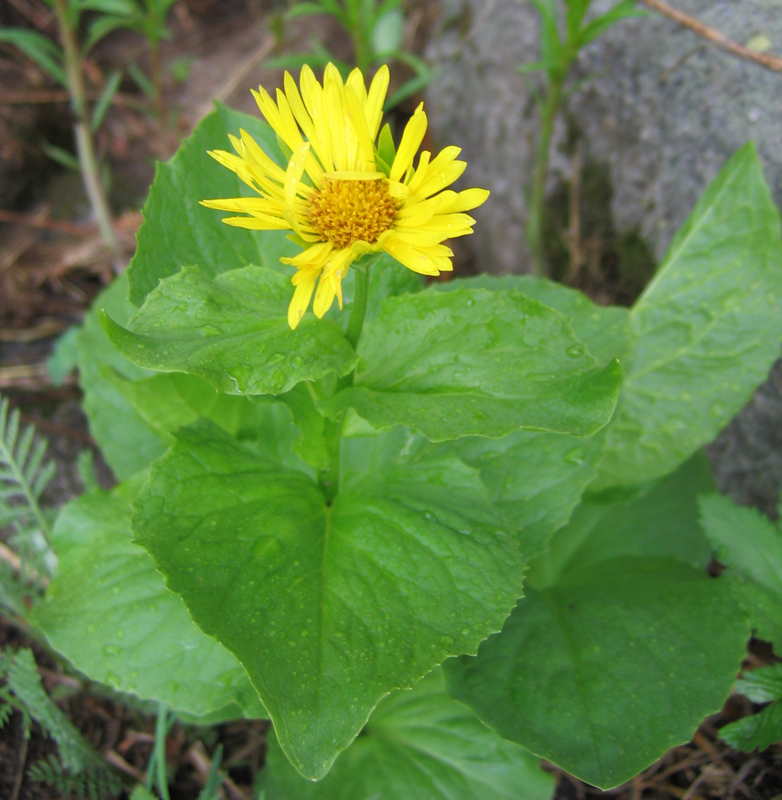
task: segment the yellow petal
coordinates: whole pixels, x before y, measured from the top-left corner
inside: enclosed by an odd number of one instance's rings
[[[322,152],[319,155],[324,170],[328,172],[334,169],[334,156],[329,116],[323,88],[316,80],[312,86],[307,104],[307,108],[313,121]]]
[[[356,256],[350,248],[344,248],[332,251],[324,267],[324,276],[338,275],[341,278],[346,274],[350,264]]]
[[[367,99],[367,92],[364,80],[363,75],[359,69],[355,68],[351,72],[345,85],[353,90],[358,98],[363,108],[365,106]]]
[[[324,267],[333,247],[332,243],[328,242],[320,242],[309,247],[293,257],[281,257],[280,262],[293,265],[298,269],[315,269],[319,271]]]
[[[282,220],[270,217],[266,218],[258,217],[230,217],[228,218],[223,218],[222,222],[231,226],[253,230],[286,230],[291,228],[286,220]]]
[[[257,163],[266,174],[281,184],[284,184],[285,175],[285,171],[274,162],[245,130],[240,129],[241,140],[246,152],[246,157],[250,158]]]
[[[473,210],[483,204],[489,196],[489,190],[478,188],[471,188],[457,193],[453,192],[442,192],[436,196],[442,198],[444,194],[449,196],[444,200],[441,209],[441,213],[455,213]]]
[[[299,279],[296,284],[296,288],[288,310],[288,322],[291,329],[295,329],[306,311],[312,295],[318,275],[318,271],[306,270],[302,270],[293,277]]]
[[[289,162],[285,178],[285,203],[288,208],[292,208],[295,198],[299,191],[310,147],[309,143],[304,143],[297,151],[293,153]]]
[[[367,126],[373,141],[377,138],[382,120],[382,111],[385,100],[390,78],[390,73],[386,64],[379,68],[372,81],[369,90],[365,108],[366,112]]]
[[[325,147],[319,138],[313,121],[304,103],[294,80],[290,73],[286,72],[284,79],[285,91],[291,110],[295,117],[305,136],[310,142],[315,154],[320,161],[319,167],[323,168]],[[307,170],[316,185],[321,186],[321,182],[316,177],[308,166]]]
[[[432,177],[428,178],[426,182],[415,192],[411,192],[410,199],[411,202],[429,197],[455,182],[461,176],[466,166],[466,162],[462,161],[454,161],[445,168]]]
[[[361,167],[368,171],[376,171],[374,149],[372,139],[366,121],[364,109],[358,96],[350,85],[345,88],[344,95],[345,109],[356,139],[361,159]]]
[[[441,151],[426,167],[424,170],[419,169],[409,183],[410,192],[415,193],[422,187],[425,182],[431,179],[438,174],[455,160],[461,152],[461,148],[454,146],[448,146]]]
[[[410,166],[423,140],[427,126],[427,118],[420,104],[406,126],[389,175],[390,181],[398,181],[403,177]]]
[[[348,132],[346,128],[346,117],[342,100],[341,78],[339,85],[333,80],[325,82],[324,89],[325,103],[329,121],[333,162],[337,170],[348,170],[353,168],[354,164],[350,163],[348,159]]]
[[[459,213],[457,214],[436,214],[422,226],[410,225],[395,225],[395,229],[399,231],[412,230],[418,230],[422,229],[431,232],[436,232],[445,234],[448,236],[453,235],[454,231],[472,227],[476,221],[467,214]]]
[[[405,203],[396,215],[396,219],[402,224],[413,226],[419,226],[423,225],[437,213],[442,206],[442,200],[440,195],[428,199],[413,203]]]
[[[399,238],[394,238],[387,242],[384,249],[390,255],[409,269],[420,274],[435,276],[439,274],[439,270],[431,258],[419,249],[407,244]]]

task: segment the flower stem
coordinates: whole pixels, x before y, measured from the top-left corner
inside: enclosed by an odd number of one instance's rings
[[[115,271],[120,272],[124,266],[122,253],[115,236],[111,214],[101,181],[99,167],[89,123],[86,95],[82,74],[82,62],[75,36],[75,31],[70,18],[67,0],[54,0],[65,59],[65,63],[72,109],[75,117],[74,129],[78,156],[85,188],[103,240],[112,255]]]
[[[345,416],[343,411],[336,419],[325,419],[324,424],[324,436],[330,457],[329,464],[318,472],[318,482],[326,498],[327,504],[331,504],[339,491],[340,473],[340,450],[343,421]],[[370,275],[369,270],[379,256],[364,259],[353,267],[355,276],[354,294],[350,316],[345,336],[353,348],[357,348],[361,334],[368,304]],[[353,385],[355,370],[337,381],[336,393]]]
[[[545,216],[545,189],[548,173],[550,148],[554,125],[562,97],[563,80],[556,76],[551,76],[545,103],[542,113],[541,130],[534,173],[527,228],[527,239],[532,255],[532,274],[537,277],[543,277],[546,271],[544,262],[543,235]]]
[[[352,347],[356,349],[360,338],[367,309],[369,290],[369,264],[365,261],[354,266],[355,281],[354,294],[351,312],[345,336]],[[350,376],[352,384],[352,372]]]

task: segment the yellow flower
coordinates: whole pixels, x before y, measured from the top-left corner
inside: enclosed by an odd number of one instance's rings
[[[243,129],[240,138],[229,137],[237,155],[219,150],[209,154],[258,193],[258,197],[204,200],[203,206],[245,215],[224,218],[226,224],[257,230],[292,230],[290,237],[304,249],[295,257],[281,259],[298,270],[292,279],[295,289],[287,320],[294,329],[307,309],[317,282],[313,311],[321,318],[337,298],[342,308],[342,282],[352,262],[362,255],[384,251],[408,268],[426,276],[452,270],[452,251],[443,241],[471,233],[474,219],[464,213],[482,204],[490,192],[477,188],[456,192],[446,189],[463,173],[466,163],[457,159],[461,149],[448,146],[433,159],[430,151],[421,152],[416,169],[412,163],[425,135],[427,120],[421,103],[406,126],[398,148],[394,147],[388,125],[381,132],[382,110],[389,82],[388,67],[380,67],[367,91],[362,73],[355,69],[344,83],[337,69],[329,63],[321,86],[308,66],[302,69],[298,88],[290,74],[285,74],[284,91],[278,89],[276,103],[263,88],[253,94],[263,115],[291,154],[286,169],[279,167]]]

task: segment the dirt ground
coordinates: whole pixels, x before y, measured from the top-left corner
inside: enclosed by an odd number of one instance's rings
[[[88,210],[79,175],[56,166],[43,155],[43,141],[69,148],[71,132],[67,98],[30,61],[17,57],[10,48],[0,46],[0,392],[48,437],[59,471],[46,500],[58,506],[82,491],[75,458],[87,448],[100,458],[79,406],[80,394],[75,378],[55,387],[44,364],[57,336],[79,320],[97,292],[112,279],[112,266]],[[338,26],[317,16],[280,25],[286,3],[263,0],[178,0],[170,14],[171,40],[163,44],[166,120],[155,119],[144,96],[130,80],[124,80],[98,136],[98,147],[111,169],[111,195],[117,234],[128,259],[133,253],[141,206],[154,175],[154,160],[168,158],[201,117],[212,109],[213,98],[250,113],[256,109],[248,88],[280,85],[282,74],[263,65],[274,54],[304,52],[315,37],[344,58],[350,57],[349,44]],[[782,798],[782,748],[775,747],[759,755],[736,753],[718,739],[719,726],[752,711],[746,702],[733,698],[720,714],[704,723],[690,744],[676,748],[628,785],[604,794],[546,765],[558,777],[557,799],[611,797],[627,799]],[[154,720],[143,709],[120,702],[111,693],[76,676],[34,643],[9,619],[0,619],[0,647],[33,646],[45,687],[87,739],[130,784],[143,780],[154,740]],[[175,725],[166,743],[172,800],[197,798],[217,746],[221,743],[226,780],[221,791],[232,800],[251,799],[253,782],[265,758],[266,722],[235,722],[204,730]],[[53,800],[67,797],[42,784],[26,780],[28,766],[56,751],[54,744],[33,724],[31,740],[24,740],[22,715],[15,713],[0,732],[0,798],[7,800]],[[147,67],[146,45],[140,37],[120,33],[105,40],[88,64],[88,81],[97,91],[113,68],[135,61]],[[0,7],[0,23],[53,31],[51,12],[43,0],[10,0]],[[437,0],[417,0],[408,4],[407,47],[420,54],[437,13]],[[748,655],[750,663],[768,663],[774,656],[762,642],[752,642]],[[614,287],[612,300],[629,301],[624,287]],[[606,279],[600,277],[600,294],[605,295]]]

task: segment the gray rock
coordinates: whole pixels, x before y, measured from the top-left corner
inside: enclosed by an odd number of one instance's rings
[[[769,378],[755,393],[751,401],[707,449],[720,491],[730,495],[733,500],[742,505],[751,505],[776,518],[782,484],[782,360],[776,362]]]
[[[776,201],[782,205],[782,76],[723,52],[677,24],[657,16],[621,21],[580,54],[570,84],[585,81],[566,103],[584,137],[586,156],[609,164],[614,191],[612,209],[618,231],[639,228],[659,258],[703,191],[732,153],[749,139],[754,139]],[[489,202],[475,213],[479,221],[470,243],[480,268],[491,272],[526,271],[528,252],[524,241],[525,189],[529,186],[539,119],[530,87],[540,76],[520,77],[514,66],[538,59],[538,16],[531,2],[515,0],[442,0],[441,22],[427,54],[440,71],[428,90],[427,103],[433,136],[439,144],[460,144],[469,163],[464,185],[481,185],[493,190]],[[782,0],[676,0],[675,6],[742,44],[761,34],[769,40],[773,51],[782,54]],[[567,177],[571,166],[561,151],[566,126],[561,116],[555,135],[550,188],[558,175]],[[602,12],[613,6],[616,0],[594,0],[593,11]]]

